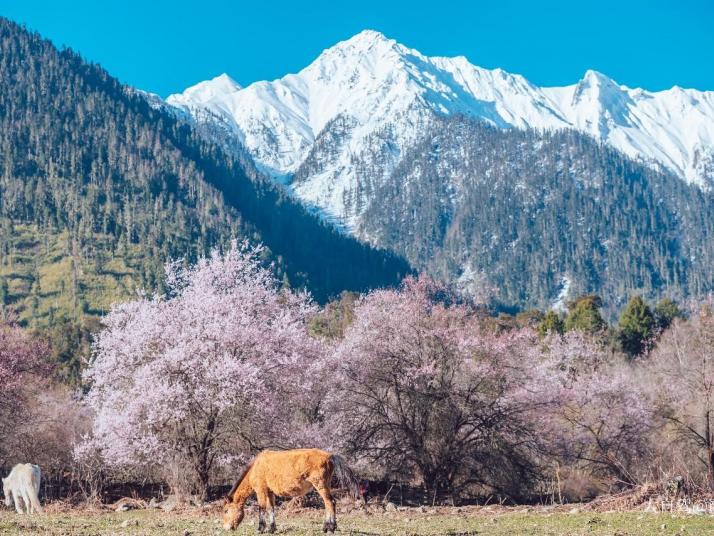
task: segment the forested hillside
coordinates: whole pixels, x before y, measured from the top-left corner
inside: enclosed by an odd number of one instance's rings
[[[183,257],[190,260],[234,238],[264,241],[280,278],[294,286],[307,288],[321,301],[346,289],[361,290],[397,282],[409,270],[405,262],[344,236],[319,221],[255,171],[250,159],[231,157],[165,111],[152,108],[145,98],[71,51],[56,49],[51,43],[5,19],[0,19],[0,304],[17,310],[23,322],[44,326],[62,315],[75,318],[104,313],[112,302],[132,296],[138,288],[158,289],[166,259]]]
[[[558,300],[593,292],[602,295],[611,318],[635,292],[651,298],[701,296],[714,290],[714,203],[710,193],[625,157],[622,153],[575,131],[539,132],[533,130],[499,129],[459,116],[436,118],[386,181],[368,196],[372,199],[357,233],[404,256],[415,266],[445,280],[459,281],[462,285],[493,286],[498,290],[496,298],[504,308],[547,307]]]

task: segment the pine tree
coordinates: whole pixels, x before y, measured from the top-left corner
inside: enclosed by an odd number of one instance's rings
[[[624,351],[631,356],[636,356],[642,353],[648,340],[653,336],[656,324],[655,317],[649,307],[640,296],[633,296],[621,314],[618,325],[621,345]]]
[[[9,290],[7,280],[5,277],[0,277],[0,307],[8,304],[9,300]]]
[[[540,323],[538,324],[537,329],[538,335],[542,338],[549,334],[562,334],[565,328],[565,324],[559,314],[553,310],[548,310],[545,314]]]
[[[657,326],[661,330],[668,328],[674,320],[676,318],[682,318],[684,315],[677,303],[666,297],[660,300],[655,306],[654,310],[654,314]]]
[[[597,333],[608,327],[600,312],[602,305],[602,301],[600,297],[596,295],[585,295],[568,303],[568,314],[565,320],[565,331],[575,330],[590,333]]]

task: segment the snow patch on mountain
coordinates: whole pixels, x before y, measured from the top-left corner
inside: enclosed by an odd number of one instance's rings
[[[566,300],[569,298],[570,290],[572,285],[572,281],[570,277],[566,275],[561,278],[560,283],[560,289],[556,298],[551,305],[551,309],[557,312],[563,313],[567,312]]]

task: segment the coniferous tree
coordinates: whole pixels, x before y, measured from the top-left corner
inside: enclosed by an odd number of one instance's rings
[[[596,295],[585,295],[568,303],[568,313],[565,320],[564,326],[566,331],[575,330],[590,333],[597,333],[608,327],[600,312],[602,305],[602,301],[600,297]]]
[[[0,307],[7,305],[9,298],[9,290],[7,280],[5,277],[0,277]]]
[[[654,310],[654,314],[657,326],[660,330],[664,330],[670,326],[674,319],[683,317],[684,315],[677,303],[666,297],[660,300],[655,306]]]
[[[542,338],[549,334],[562,334],[565,329],[565,325],[559,314],[553,310],[548,310],[537,327],[538,334]]]
[[[640,296],[633,296],[621,314],[618,325],[620,340],[623,349],[629,356],[636,356],[641,354],[645,347],[646,342],[653,336],[656,324],[655,317],[649,307]]]

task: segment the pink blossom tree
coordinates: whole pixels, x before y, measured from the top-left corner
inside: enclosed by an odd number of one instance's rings
[[[334,353],[339,382],[332,394],[331,407],[335,413],[335,434],[344,449],[380,471],[381,475],[410,480],[415,477],[429,493],[449,492],[456,494],[470,486],[511,493],[524,493],[537,474],[538,454],[546,435],[544,414],[552,403],[544,382],[549,377],[539,377],[537,338],[532,330],[522,329],[498,334],[486,327],[481,316],[471,308],[443,300],[446,291],[426,278],[407,279],[401,290],[378,290],[364,297],[355,307],[355,319]]]
[[[0,436],[7,438],[0,445],[0,457],[8,454],[2,451],[4,445],[8,445],[16,430],[18,424],[23,418],[33,395],[32,387],[36,385],[38,380],[49,373],[51,368],[46,359],[48,348],[46,344],[31,335],[14,322],[12,318],[0,321],[0,387],[2,391],[0,398]]]
[[[323,353],[321,343],[307,334],[306,322],[315,310],[307,294],[278,290],[271,272],[260,264],[261,249],[235,243],[223,255],[217,251],[188,269],[180,262],[166,266],[167,296],[143,296],[134,301],[116,306],[104,319],[105,329],[99,334],[84,378],[91,386],[86,400],[95,412],[92,435],[76,450],[79,457],[99,454],[112,467],[188,467],[174,476],[172,484],[179,487],[181,477],[189,482],[189,488],[205,496],[213,468],[238,456],[270,445],[287,446],[305,439],[301,433],[310,433],[314,401],[310,398],[322,388],[320,374]]]
[[[699,456],[697,461],[706,472],[707,487],[714,491],[714,314],[710,303],[705,305],[690,320],[676,319],[663,334],[649,358],[648,367],[651,372],[653,396],[657,402],[658,415],[675,435],[682,451],[693,451]]]
[[[554,432],[553,453],[561,458],[568,465],[586,470],[594,476],[604,478],[620,486],[635,484],[640,476],[637,472],[647,467],[642,461],[651,459],[651,434],[654,425],[651,403],[641,379],[644,373],[639,365],[607,351],[591,334],[571,330],[564,335],[552,334],[543,341],[543,359],[558,381],[550,387],[558,402],[553,407],[551,428]]]

